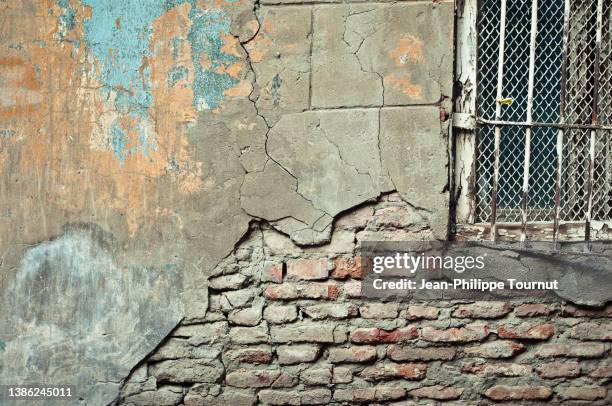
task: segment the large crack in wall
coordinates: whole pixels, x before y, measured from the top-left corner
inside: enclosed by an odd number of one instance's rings
[[[207,276],[244,236],[253,221],[264,221],[300,245],[332,244],[333,220],[350,209],[396,189],[425,220],[433,238],[446,239],[448,226],[447,143],[439,113],[450,90],[452,11],[451,2],[353,5],[329,4],[255,4],[251,2],[153,2],[135,10],[119,1],[108,1],[108,14],[91,1],[55,1],[10,3],[3,8],[0,72],[4,89],[0,100],[2,196],[0,284],[4,309],[38,305],[34,316],[3,315],[1,333],[3,365],[23,366],[23,381],[62,377],[69,382],[97,382],[86,390],[94,404],[113,398],[119,384],[139,358],[143,357],[182,319],[204,317],[208,308]],[[29,304],[30,291],[56,292],[56,301]],[[83,345],[92,350],[86,359],[92,370],[76,371]],[[131,313],[129,306],[151,300],[166,312],[153,312],[143,305]],[[76,319],[80,328],[54,320],[55,312]],[[13,369],[1,369],[2,382],[14,383]],[[32,353],[38,331],[48,345]],[[98,234],[109,235],[110,248],[99,248]],[[61,281],[74,279],[86,298]],[[124,317],[113,325],[107,318],[114,313]],[[69,355],[59,361],[49,355],[59,351]],[[425,77],[435,64],[437,81]],[[125,350],[107,348],[111,339]],[[76,306],[81,313],[68,314],[66,310]],[[134,336],[134,326],[138,326],[144,337]],[[80,336],[82,329],[92,330],[90,336]],[[68,224],[83,224],[77,231]]]

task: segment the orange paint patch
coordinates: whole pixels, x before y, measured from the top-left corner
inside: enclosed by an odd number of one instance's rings
[[[224,90],[224,94],[229,97],[248,97],[252,90],[252,86],[250,81],[244,80],[239,82],[239,84],[231,88]]]
[[[391,86],[397,90],[402,92],[406,95],[413,99],[422,99],[422,95],[423,89],[421,85],[415,85],[410,81],[409,77],[405,77],[399,78],[392,74],[384,77],[385,82],[388,82]]]
[[[196,121],[191,84],[194,77],[190,46],[180,46],[176,56],[171,38],[187,38],[190,31],[189,4],[177,6],[152,23],[150,58],[144,58],[142,67],[150,70],[153,103],[145,117],[123,116],[113,109],[113,103],[100,90],[103,84],[95,80],[102,67],[92,60],[85,46],[77,48],[73,45],[84,36],[82,22],[91,16],[91,10],[73,0],[69,1],[76,13],[76,26],[67,32],[62,43],[57,38],[60,10],[52,0],[25,0],[7,3],[6,23],[0,29],[2,44],[13,43],[23,44],[19,50],[0,44],[0,191],[0,213],[10,213],[10,217],[0,223],[0,235],[11,235],[14,242],[37,242],[58,234],[67,222],[93,222],[112,232],[122,243],[153,231],[161,233],[163,221],[174,222],[175,206],[185,200],[184,196],[201,190],[202,164],[196,161],[186,135],[186,123]],[[116,158],[111,146],[110,125],[115,121],[125,134],[125,150],[129,151],[143,144],[143,134],[151,140],[137,153],[127,153],[123,161]],[[179,64],[187,68],[186,86],[169,86],[168,71]]]
[[[423,52],[423,42],[411,34],[407,34],[401,38],[397,47],[390,52],[390,56],[397,66],[403,66],[409,63],[423,63],[424,59]]]

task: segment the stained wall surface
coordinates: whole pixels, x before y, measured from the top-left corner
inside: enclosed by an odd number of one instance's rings
[[[351,299],[359,279],[336,257],[351,258],[359,241],[370,239],[446,239],[448,234],[449,168],[448,118],[452,83],[454,2],[450,1],[355,2],[271,0],[28,0],[0,2],[0,298],[3,311],[0,320],[0,383],[35,382],[80,384],[84,404],[169,404],[306,404],[384,402],[418,397],[479,398],[481,393],[425,389],[414,394],[422,385],[379,390],[377,381],[397,378],[420,381],[425,375],[424,366],[373,365],[388,349],[374,346],[335,354],[317,342],[344,344],[355,328],[365,328],[377,337],[371,344],[389,343],[371,328],[406,329],[403,321],[385,320],[394,310],[350,306],[326,307],[324,300]],[[279,366],[303,362],[334,363],[333,359],[358,367],[291,371]],[[302,319],[345,319],[360,316],[358,321],[320,330],[314,325],[301,326]],[[596,342],[593,357],[602,358],[610,349]],[[597,375],[588,382],[594,386],[595,399],[602,399]],[[343,283],[308,282],[327,279],[332,270]],[[311,337],[303,349],[283,345]],[[290,301],[304,299],[314,308],[296,307]],[[427,386],[444,385],[444,371]],[[534,396],[551,397],[546,389],[537,389]],[[287,307],[279,310],[267,303],[277,300]],[[498,397],[510,390],[498,389],[488,398]],[[360,366],[364,361],[373,364],[366,372]],[[292,324],[286,331],[272,324]],[[283,280],[290,284],[266,287]]]

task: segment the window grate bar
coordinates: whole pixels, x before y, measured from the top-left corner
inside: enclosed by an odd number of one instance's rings
[[[502,126],[529,127],[536,128],[540,127],[545,128],[553,128],[566,130],[570,129],[593,130],[612,131],[612,126],[596,124],[570,124],[563,121],[558,123],[528,122],[507,121],[501,120],[490,120],[479,117],[475,119],[476,125],[489,125]],[[612,133],[603,133],[608,136],[612,136]],[[562,93],[565,89],[561,89]]]
[[[597,21],[595,51],[594,71],[593,88],[593,102],[591,123],[595,125],[599,123],[598,111],[599,93],[600,63],[601,46],[603,30],[603,0],[598,0],[597,5]],[[589,157],[589,168],[587,190],[588,202],[585,225],[585,240],[590,242],[590,226],[592,218],[593,200],[594,167],[595,165],[595,147],[597,134],[597,130],[593,129],[590,134]]]
[[[498,57],[498,66],[496,104],[496,111],[495,116],[496,120],[500,120],[502,111],[501,110],[502,105],[499,101],[503,98],[503,83],[504,63],[506,24],[507,0],[501,0],[500,31],[500,41]],[[495,126],[494,165],[494,173],[491,197],[491,231],[490,240],[496,241],[496,231],[497,193],[499,180],[500,162],[501,126]]]
[[[536,42],[538,27],[538,0],[533,0],[532,4],[530,48],[529,73],[528,82],[527,113],[527,123],[532,123],[533,101],[535,70],[536,46]],[[522,221],[522,228],[520,240],[525,242],[526,238],[529,184],[530,170],[531,148],[532,126],[527,126],[525,133],[525,150],[522,195],[522,205],[521,209]]]
[[[564,127],[565,121],[565,112],[567,77],[568,51],[569,41],[570,0],[565,0],[563,32],[563,39],[561,75],[560,102],[560,126],[557,135],[557,172],[555,190],[555,213],[553,227],[553,242],[557,243],[559,236],[559,231],[561,212],[561,191],[563,175],[563,149],[566,127]]]

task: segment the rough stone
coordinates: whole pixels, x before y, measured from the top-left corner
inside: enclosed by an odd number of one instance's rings
[[[445,347],[434,347],[418,348],[406,346],[407,347],[392,345],[387,348],[387,356],[394,361],[422,361],[445,360],[451,360],[455,358],[457,351],[455,348]]]
[[[178,360],[170,360],[157,363],[151,364],[149,368],[149,373],[156,378],[158,382],[185,383],[214,383],[219,381],[223,374],[223,366],[218,360],[196,359],[180,359]]]
[[[270,305],[265,308],[263,315],[264,319],[273,324],[279,324],[288,323],[296,320],[298,316],[297,307],[294,305]]]
[[[331,367],[323,368],[313,367],[300,372],[300,381],[307,385],[326,385],[331,383],[332,379],[332,371]]]
[[[484,394],[487,398],[498,401],[517,400],[544,400],[549,399],[552,395],[552,391],[550,388],[542,386],[512,386],[498,385],[490,388],[485,391]]]
[[[326,299],[333,300],[337,298],[339,293],[337,284],[333,282],[327,282],[319,283],[313,282],[305,284],[298,284],[285,282],[285,283],[278,285],[272,285],[267,287],[264,292],[265,299],[274,300],[300,299]]]
[[[282,283],[283,279],[283,264],[267,264],[262,271],[261,277],[261,281],[264,282]]]
[[[444,329],[440,329],[432,327],[424,327],[422,330],[422,338],[427,341],[436,342],[461,342],[480,341],[486,338],[491,333],[487,325],[477,324],[471,324],[464,327]]]
[[[429,320],[434,320],[438,318],[439,314],[439,309],[429,306],[422,306],[412,305],[407,308],[406,314],[406,318],[409,320],[418,320],[422,319]]]
[[[465,389],[461,388],[449,387],[438,385],[433,386],[429,386],[416,389],[410,391],[409,394],[418,398],[426,398],[440,400],[452,400],[460,398]]]
[[[269,341],[268,334],[268,327],[266,322],[262,322],[260,325],[253,327],[234,327],[229,330],[229,337],[232,343],[239,344],[250,344],[265,343]]]
[[[503,325],[498,326],[497,333],[499,337],[504,338],[519,339],[542,340],[548,339],[554,335],[555,331],[554,325],[550,324],[522,324],[516,327]]]
[[[591,358],[597,358],[603,356],[605,349],[604,345],[599,343],[586,343],[560,344],[555,343],[553,344],[544,344],[539,347],[536,352],[536,356],[544,358],[553,357],[568,357]]]
[[[259,305],[244,309],[235,310],[230,313],[228,317],[229,322],[233,324],[245,326],[256,326],[261,321],[262,315],[262,307],[263,306]]]
[[[369,319],[382,319],[389,318],[393,319],[397,317],[399,310],[399,305],[396,303],[370,303],[360,307],[359,311],[362,318]]]
[[[502,317],[510,312],[511,308],[509,304],[505,302],[476,302],[476,303],[465,305],[460,305],[453,313],[453,317],[462,318],[487,319]]]
[[[315,361],[319,353],[319,348],[317,345],[303,344],[300,345],[285,345],[277,347],[276,352],[279,364],[284,365],[290,365]]]
[[[209,279],[209,287],[214,289],[221,290],[238,289],[242,287],[246,281],[247,277],[243,275],[238,273],[238,274],[225,275],[214,278]]]
[[[287,276],[295,279],[304,280],[308,280],[327,279],[329,274],[329,269],[332,267],[327,259],[312,260],[310,259],[298,259],[294,260],[287,261]]]
[[[328,361],[332,363],[356,363],[371,362],[377,358],[377,352],[375,347],[371,346],[354,346],[346,348],[338,347],[333,347],[329,349]]]
[[[570,337],[582,340],[597,340],[608,341],[612,340],[612,322],[604,322],[600,323],[590,322],[588,323],[582,323],[575,326],[571,329],[570,333]]]
[[[531,304],[524,304],[520,305],[514,310],[514,314],[519,317],[529,317],[548,316],[552,314],[553,310],[550,305],[543,304],[537,303]]]
[[[333,278],[340,279],[352,278],[355,279],[362,279],[362,262],[366,258],[359,256],[352,258],[348,258],[338,257],[334,259],[334,269],[331,275]]]
[[[376,344],[383,343],[394,343],[412,340],[418,337],[418,332],[416,328],[417,327],[410,326],[393,330],[387,330],[376,328],[367,328],[357,329],[350,333],[350,340],[355,343],[359,343],[368,344],[372,343]]]
[[[281,372],[277,370],[262,370],[264,369],[254,370],[241,369],[228,373],[225,378],[225,381],[227,385],[240,388],[254,388],[269,387],[277,379]]]
[[[335,326],[333,323],[311,323],[303,322],[285,326],[274,326],[270,327],[270,334],[273,342],[277,343],[298,342],[329,343],[334,343],[334,337],[333,335]]]
[[[509,358],[524,351],[525,347],[521,344],[505,340],[498,340],[475,346],[464,349],[464,354],[467,356],[473,356],[487,358]]]
[[[302,311],[309,317],[316,320],[328,318],[339,319],[344,319],[356,316],[358,312],[357,310],[357,306],[353,304],[339,303],[335,303],[331,304],[321,304],[302,307]]]
[[[551,379],[566,377],[575,377],[579,376],[581,371],[581,367],[579,363],[571,361],[565,362],[556,362],[548,363],[540,365],[537,369],[541,377]]]
[[[224,358],[234,362],[250,363],[258,363],[269,364],[272,360],[273,356],[272,351],[270,346],[258,346],[256,347],[238,348],[230,350],[224,353]]]
[[[571,399],[592,401],[605,398],[607,394],[607,388],[600,386],[580,386],[578,387],[560,387],[556,388],[556,391],[562,399]]]
[[[361,388],[339,389],[334,392],[334,400],[341,402],[370,403],[375,401],[382,402],[400,399],[406,396],[406,389],[399,387],[392,387],[376,386],[378,387],[366,388]]]
[[[427,370],[427,365],[422,363],[416,364],[407,364],[381,363],[364,369],[359,375],[365,379],[371,381],[386,380],[392,378],[401,378],[409,380],[419,380],[425,377]]]

